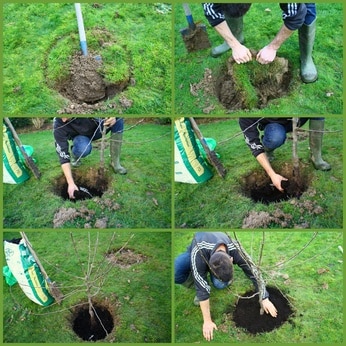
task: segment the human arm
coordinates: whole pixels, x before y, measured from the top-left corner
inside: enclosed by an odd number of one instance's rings
[[[239,118],[239,125],[244,135],[245,141],[250,150],[252,154],[257,160],[262,167],[270,178],[273,184],[278,190],[282,192],[281,181],[286,181],[287,179],[276,173],[272,167],[264,150],[264,148],[261,142],[258,127],[259,124],[262,124],[261,119],[257,118]]]
[[[273,61],[276,57],[276,53],[283,43],[291,36],[294,31],[298,29],[303,25],[307,11],[306,5],[303,3],[280,3],[280,7],[282,10],[282,14],[283,24],[273,40],[267,45],[259,51],[255,59],[262,64],[267,64]]]
[[[252,60],[252,55],[249,49],[238,41],[231,31],[226,21],[224,21],[219,24],[213,27],[225,41],[231,49],[232,51],[232,56],[235,62],[239,64],[248,62]]]
[[[291,36],[294,31],[289,29],[283,24],[279,31],[273,40],[267,45],[260,50],[257,54],[256,59],[259,63],[263,64],[267,64],[272,62],[275,59],[277,50],[278,50],[285,41]]]
[[[69,162],[65,163],[64,162],[61,166],[63,173],[66,179],[66,181],[68,186],[67,191],[70,199],[74,199],[74,192],[79,190],[74,181],[72,174],[71,166]]]
[[[203,319],[203,334],[204,338],[208,341],[211,341],[213,338],[213,333],[214,329],[217,330],[217,328],[216,324],[212,321],[210,311],[210,299],[206,299],[208,300],[200,301],[200,308],[202,313]]]
[[[259,163],[265,171],[271,180],[273,184],[280,192],[284,191],[281,185],[282,180],[283,181],[287,181],[288,179],[275,172],[271,165],[265,152],[262,153],[256,156],[256,158]]]

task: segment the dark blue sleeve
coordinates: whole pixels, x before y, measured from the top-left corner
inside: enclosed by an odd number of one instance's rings
[[[284,24],[289,30],[293,30],[293,31],[298,29],[303,25],[307,11],[306,5],[303,3],[280,3],[280,7],[282,10],[282,16]]]

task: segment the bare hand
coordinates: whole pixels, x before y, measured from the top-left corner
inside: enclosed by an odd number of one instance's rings
[[[74,184],[69,184],[68,187],[68,194],[70,199],[75,199],[74,193],[75,191],[79,191],[78,187]]]
[[[262,304],[261,304],[263,309],[266,313],[271,315],[273,317],[277,317],[277,310],[274,305],[269,299],[270,298],[265,298],[267,299],[262,300]]]
[[[256,60],[261,64],[267,64],[272,63],[276,56],[276,50],[269,47],[270,46],[265,46],[265,47],[261,49],[258,53],[256,57]]]
[[[111,118],[106,118],[104,121],[104,126],[108,127],[112,127],[116,122],[116,118],[114,117],[109,117]]]
[[[213,331],[214,329],[217,330],[217,328],[216,324],[212,321],[207,321],[209,322],[204,322],[203,327],[203,334],[204,338],[208,341],[211,341],[213,338]]]
[[[288,179],[280,175],[275,173],[275,174],[270,177],[273,184],[280,192],[283,192],[284,190],[281,185],[282,180],[283,181],[287,181]]]
[[[243,45],[239,44],[237,47],[233,48],[232,49],[232,54],[233,58],[237,64],[246,63],[252,60],[252,55],[249,49]]]

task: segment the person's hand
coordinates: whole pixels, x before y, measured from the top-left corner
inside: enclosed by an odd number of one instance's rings
[[[284,190],[281,185],[282,180],[283,181],[287,181],[288,179],[276,173],[271,176],[270,177],[273,184],[280,192],[283,192]]]
[[[104,126],[107,127],[112,127],[116,122],[116,118],[114,117],[109,117],[111,118],[106,118],[104,121]]]
[[[213,338],[213,331],[214,329],[217,330],[217,328],[216,324],[212,321],[207,321],[209,322],[204,322],[203,327],[203,334],[204,338],[208,341],[211,341]]]
[[[267,64],[272,63],[276,56],[276,50],[267,46],[263,47],[258,53],[256,57],[256,60],[261,64]]]
[[[68,189],[67,191],[70,199],[75,199],[74,193],[75,191],[79,191],[78,187],[73,183],[74,184],[70,184],[68,185]]]
[[[252,60],[252,55],[250,51],[246,46],[240,44],[235,47],[232,47],[232,56],[234,60],[237,64],[246,63]]]
[[[277,310],[273,303],[268,299],[270,298],[265,298],[267,299],[262,300],[262,304],[261,304],[264,311],[265,312],[273,317],[277,317]]]

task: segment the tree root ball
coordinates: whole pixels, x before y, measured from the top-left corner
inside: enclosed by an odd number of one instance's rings
[[[273,186],[270,179],[262,169],[248,174],[243,177],[241,183],[241,188],[242,192],[245,196],[250,198],[255,202],[266,204],[288,200],[292,198],[299,198],[303,192],[307,190],[309,183],[309,179],[306,168],[301,163],[298,171],[294,170],[293,165],[286,162],[280,169],[278,173],[288,179],[288,181],[283,181],[281,185],[284,190],[285,191],[281,192]]]
[[[106,174],[100,170],[92,168],[82,170],[84,169],[73,170],[73,177],[76,184],[80,191],[76,191],[74,195],[75,199],[70,200],[75,202],[81,200],[90,199],[94,197],[102,197],[103,193],[107,190],[108,186],[108,178]],[[64,175],[62,175],[56,179],[53,185],[53,193],[61,197],[65,200],[69,200],[70,199],[67,190],[68,186]]]
[[[72,328],[75,333],[82,339],[86,341],[94,341],[101,340],[105,339],[107,335],[111,333],[114,327],[114,320],[112,314],[109,309],[101,304],[97,303],[93,303],[94,311],[94,316],[92,319],[89,312],[89,304],[86,303],[81,306],[77,307],[73,313],[72,322]]]
[[[233,314],[233,320],[236,326],[243,328],[249,333],[254,334],[266,332],[269,332],[281,326],[292,316],[293,310],[288,300],[277,288],[267,287],[271,302],[274,304],[278,312],[277,318],[265,313],[261,315],[260,312],[260,307],[257,294],[251,298],[239,298]],[[250,291],[245,293],[242,297],[251,297],[256,292]]]

